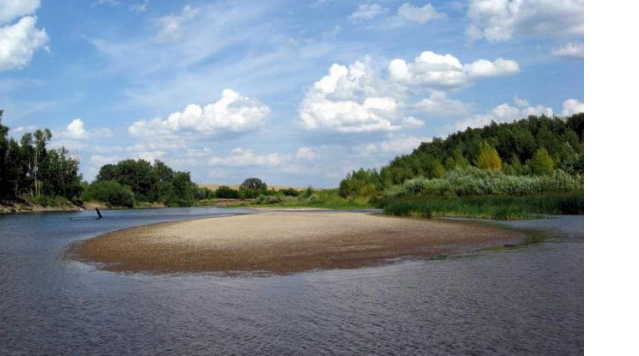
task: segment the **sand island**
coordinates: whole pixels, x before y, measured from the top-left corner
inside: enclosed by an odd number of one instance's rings
[[[98,264],[101,269],[122,272],[164,273],[197,272],[218,272],[226,274],[251,273],[286,274],[321,269],[353,268],[390,262],[399,258],[422,257],[470,251],[482,248],[522,242],[526,238],[523,234],[490,226],[469,223],[389,217],[366,213],[349,213],[318,211],[302,212],[271,212],[155,224],[117,231],[84,241],[74,246],[70,252],[73,258]]]

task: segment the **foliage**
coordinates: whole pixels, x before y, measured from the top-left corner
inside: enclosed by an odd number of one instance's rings
[[[378,190],[380,186],[380,177],[377,171],[373,169],[369,170],[360,169],[360,170],[349,173],[345,179],[341,181],[339,188],[339,195],[343,197],[362,196],[370,196],[375,194]]]
[[[121,184],[115,180],[105,181],[96,181],[87,186],[82,196],[83,201],[97,201],[105,203],[110,207],[134,207],[134,194],[130,187]]]
[[[551,174],[554,169],[554,162],[552,158],[546,149],[542,147],[534,154],[531,160],[527,162],[527,165],[530,169],[532,173],[539,175],[544,175]]]
[[[565,119],[531,116],[525,119],[509,123],[493,123],[482,128],[470,128],[453,134],[444,139],[436,138],[429,142],[424,142],[410,154],[397,157],[379,171],[362,169],[348,174],[340,184],[340,196],[345,197],[372,197],[380,192],[398,190],[392,186],[400,185],[408,180],[420,177],[429,179],[446,177],[449,172],[473,166],[490,170],[501,170],[510,175],[552,174],[554,169],[549,169],[547,157],[543,153],[544,149],[552,161],[554,167],[576,177],[584,174],[584,114],[580,113]]]
[[[497,171],[485,171],[475,167],[470,167],[466,169],[457,169],[446,174],[445,178],[439,179],[431,179],[420,177],[408,180],[401,184],[385,191],[385,195],[390,197],[397,196],[420,195],[457,196],[484,195],[513,195],[517,196],[528,195],[550,192],[573,192],[583,190],[583,185],[578,176],[570,175],[558,169],[552,175],[536,176],[520,176],[510,175]]]
[[[267,189],[267,185],[261,179],[253,177],[254,178],[249,178],[244,181],[240,186],[240,190],[265,190]]]
[[[52,137],[51,131],[46,129],[24,134],[19,141],[9,137],[9,128],[2,124],[2,110],[0,110],[0,200],[7,200],[16,201],[24,198],[51,203],[55,203],[59,201],[58,197],[68,200],[75,200],[81,195],[81,176],[79,172],[78,161],[70,156],[65,148],[51,150],[46,148]]]
[[[540,214],[584,214],[584,196],[580,194],[554,194],[552,195],[536,195],[519,197],[511,196],[484,196],[452,197],[427,197],[418,200],[414,199],[405,200],[399,199],[386,200],[381,203],[385,214],[400,216],[407,216],[431,218],[436,217],[468,217],[502,219],[516,219],[527,218]]]
[[[482,169],[489,170],[501,170],[502,165],[502,161],[498,154],[496,149],[490,145],[487,141],[482,141],[479,148],[479,152],[476,159],[476,166]]]
[[[161,202],[169,206],[189,206],[193,204],[198,194],[202,195],[199,188],[191,181],[190,173],[186,172],[175,171],[161,161],[157,160],[153,163],[141,159],[139,160],[128,159],[121,161],[116,164],[109,164],[102,166],[95,181],[102,182],[114,181],[124,186],[128,186],[134,194],[136,203],[148,202],[150,203]],[[206,192],[202,193],[206,196]]]
[[[219,186],[215,191],[215,196],[216,198],[229,199],[238,199],[240,196],[239,191],[231,188],[227,186]]]

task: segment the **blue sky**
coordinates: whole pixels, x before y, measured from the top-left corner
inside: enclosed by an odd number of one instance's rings
[[[237,183],[250,176],[262,177],[268,184],[328,187],[335,186],[348,171],[361,167],[380,167],[398,154],[408,153],[421,142],[471,126],[482,126],[492,121],[507,122],[532,114],[565,115],[583,111],[584,73],[583,0],[352,1],[320,0],[233,1],[129,0],[0,0],[0,107],[5,111],[3,120],[16,136],[40,126],[53,129],[55,146],[65,145],[80,161],[85,179],[92,180],[101,165],[127,158],[160,159],[177,169],[190,171],[197,182]]]

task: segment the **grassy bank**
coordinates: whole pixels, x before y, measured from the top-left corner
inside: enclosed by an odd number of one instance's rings
[[[550,194],[527,196],[479,196],[457,197],[430,197],[398,199],[390,199],[382,201],[378,204],[383,208],[385,214],[399,216],[408,216],[429,218],[436,217],[466,217],[500,219],[526,219],[542,214],[584,214],[584,197],[582,193],[568,193],[566,194]]]
[[[313,190],[304,192],[298,196],[286,196],[282,194],[268,195],[262,195],[248,203],[240,206],[249,207],[269,207],[292,208],[314,208],[342,210],[361,209],[367,209],[377,207],[367,197],[351,198],[344,198],[338,195],[337,189],[325,189],[323,190]]]

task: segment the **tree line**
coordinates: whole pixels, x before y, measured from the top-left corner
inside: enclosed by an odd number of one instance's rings
[[[448,172],[464,170],[470,167],[516,176],[551,175],[557,170],[577,177],[584,174],[584,113],[564,118],[555,118],[533,116],[511,123],[493,123],[481,128],[470,128],[453,134],[444,139],[436,138],[429,142],[424,142],[410,154],[399,156],[380,169],[362,169],[349,173],[340,183],[339,192],[342,197],[363,196],[371,196],[415,178],[438,179],[444,178]]]
[[[79,163],[75,158],[71,157],[65,147],[52,149],[48,147],[52,136],[51,130],[37,130],[32,133],[26,133],[18,140],[9,137],[9,128],[2,124],[2,110],[0,110],[0,200],[16,202],[27,196],[35,201],[48,197],[60,196],[72,201],[78,199],[82,192],[82,177],[79,171]]]

